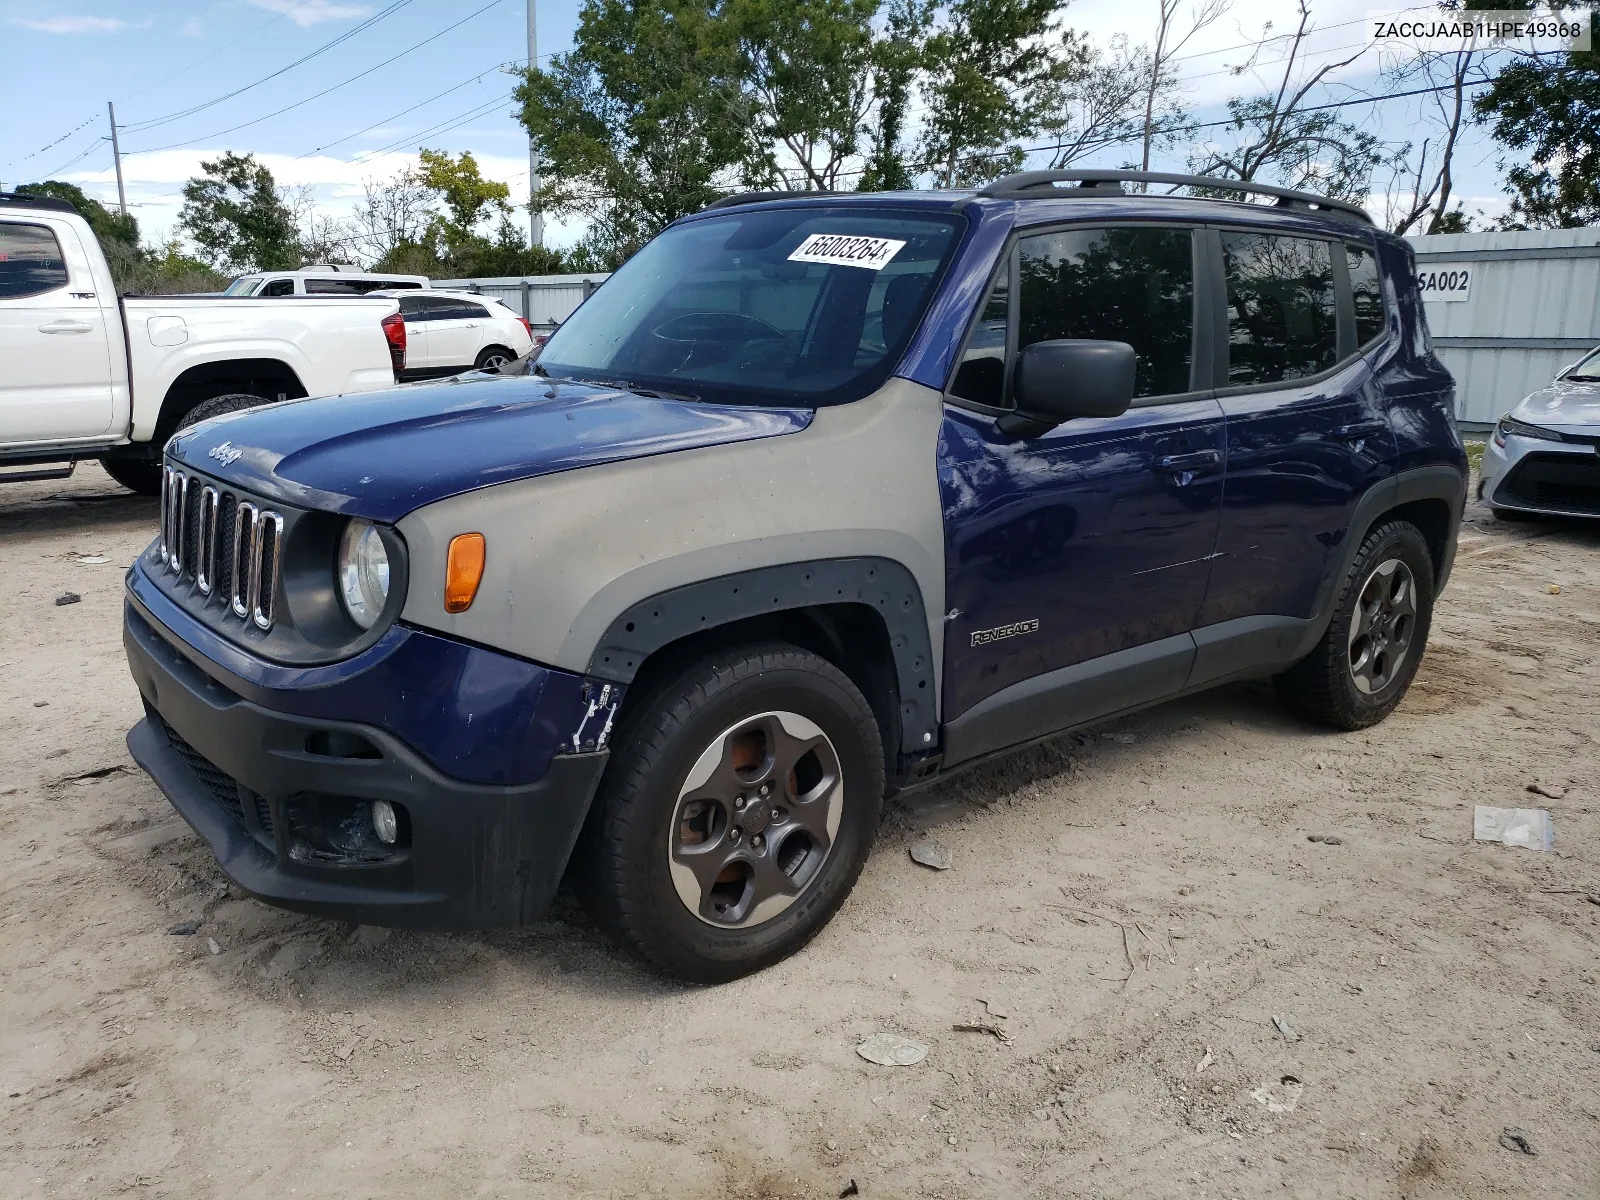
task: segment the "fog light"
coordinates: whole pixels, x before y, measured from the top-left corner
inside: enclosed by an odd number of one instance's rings
[[[394,808],[390,802],[382,800],[374,800],[371,806],[371,817],[374,830],[379,840],[388,846],[396,842],[398,834],[398,823]]]

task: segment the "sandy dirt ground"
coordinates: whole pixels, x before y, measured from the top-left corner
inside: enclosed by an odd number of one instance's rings
[[[89,469],[73,481],[0,490],[0,1193],[7,1197],[449,1197],[506,1196],[839,1197],[854,1183],[862,1197],[1597,1197],[1600,1189],[1600,821],[1600,527],[1499,524],[1474,505],[1419,681],[1395,717],[1363,735],[1319,733],[1283,715],[1266,685],[1236,686],[1036,748],[891,806],[876,852],[842,913],[807,951],[757,977],[710,990],[666,984],[621,954],[564,898],[549,921],[512,934],[441,936],[356,928],[280,913],[238,893],[125,752],[122,737],[140,710],[119,646],[121,570],[154,533],[157,509]],[[1473,804],[1547,806],[1558,834],[1554,853],[1473,843]],[[863,1036],[884,1030],[931,1047],[916,1066],[876,1067],[854,1053]],[[938,874],[910,861],[908,845],[929,834],[951,849],[954,868]],[[1501,1147],[1505,1127],[1526,1130],[1536,1156]],[[1545,801],[1525,790],[1537,781],[1565,794]]]

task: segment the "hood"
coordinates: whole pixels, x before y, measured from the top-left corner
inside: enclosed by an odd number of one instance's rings
[[[1600,383],[1580,382],[1558,379],[1550,385],[1531,394],[1512,411],[1513,417],[1531,424],[1586,435],[1600,432]]]
[[[810,424],[811,409],[725,406],[645,396],[592,385],[524,377],[473,375],[449,381],[376,392],[282,403],[202,422],[171,439],[166,453],[199,471],[287,504],[393,522],[418,508],[470,490],[585,466],[796,432]]]

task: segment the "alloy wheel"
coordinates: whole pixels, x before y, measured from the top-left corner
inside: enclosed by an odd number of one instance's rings
[[[771,919],[795,903],[817,876],[835,844],[843,808],[843,781],[838,754],[831,740],[814,721],[788,710],[755,714],[722,732],[700,754],[682,784],[668,831],[668,859],[673,885],[682,903],[703,922],[720,927],[745,928]]]
[[[1378,564],[1363,583],[1351,622],[1348,643],[1348,665],[1356,688],[1364,694],[1375,695],[1394,683],[1408,655],[1417,623],[1416,583],[1411,569],[1400,558],[1390,558]]]

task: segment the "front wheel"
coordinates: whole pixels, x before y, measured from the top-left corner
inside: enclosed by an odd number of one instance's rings
[[[1385,718],[1400,703],[1419,666],[1431,624],[1435,579],[1429,546],[1420,531],[1408,522],[1392,521],[1369,533],[1348,572],[1327,630],[1311,654],[1274,680],[1284,706],[1306,718],[1347,732],[1368,727]]]
[[[618,730],[610,763],[574,862],[578,896],[598,922],[646,963],[689,982],[719,983],[756,971],[797,951],[823,927],[847,897],[865,863],[876,832],[884,784],[883,757],[876,718],[856,686],[832,664],[792,645],[771,643],[711,655],[651,692]]]
[[[158,496],[162,490],[163,466],[159,460],[153,459],[109,455],[101,460],[101,465],[112,479],[124,487],[144,496]]]

